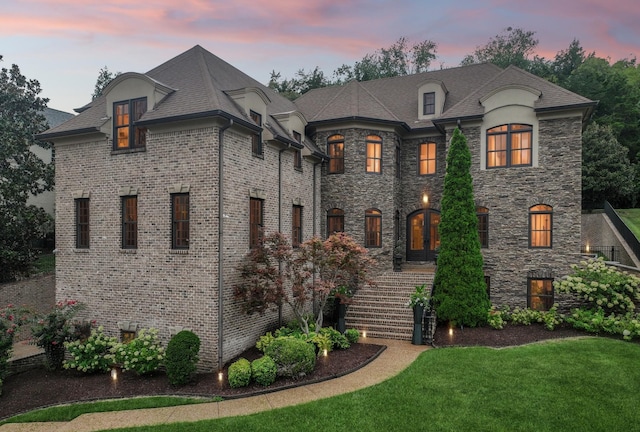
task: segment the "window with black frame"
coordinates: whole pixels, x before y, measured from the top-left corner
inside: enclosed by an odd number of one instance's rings
[[[113,146],[114,150],[119,150],[139,148],[145,148],[146,144],[146,137],[147,129],[136,124],[141,118],[147,110],[147,98],[139,98],[130,100],[117,102],[113,105],[113,120],[114,133]]]

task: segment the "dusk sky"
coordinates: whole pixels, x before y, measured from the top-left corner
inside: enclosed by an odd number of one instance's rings
[[[290,78],[300,68],[311,70],[318,65],[329,77],[341,64],[352,64],[366,54],[391,45],[404,35],[411,43],[429,39],[437,43],[437,58],[431,69],[458,66],[462,58],[509,26],[534,31],[539,42],[537,54],[551,60],[559,50],[566,49],[575,37],[586,51],[613,60],[640,56],[640,5],[637,0],[461,0],[455,1],[399,0],[151,0],[136,2],[128,0],[3,0],[0,9],[0,53],[4,58],[1,68],[16,63],[27,78],[38,79],[43,89],[41,96],[50,98],[49,107],[69,112],[89,102],[100,68],[107,66],[112,72],[145,72],[198,44],[263,83],[267,84],[271,70],[280,71],[283,77]]]

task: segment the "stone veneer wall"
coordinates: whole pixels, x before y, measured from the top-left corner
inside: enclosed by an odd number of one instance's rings
[[[441,136],[426,137],[405,139],[402,145],[402,203],[400,207],[400,214],[402,238],[405,242],[407,237],[406,226],[406,218],[410,213],[423,208],[422,197],[423,193],[427,193],[429,198],[429,208],[440,211],[443,186],[446,169],[446,162],[447,152],[445,138]],[[432,175],[419,175],[418,167],[419,145],[428,142],[436,142],[436,173]]]
[[[10,304],[17,306],[23,306],[40,313],[47,313],[55,304],[55,274],[43,274],[19,281],[0,284],[0,308]],[[25,340],[31,337],[29,326],[23,326],[16,334],[14,340],[19,341]]]
[[[317,133],[316,144],[325,151],[327,138],[334,134],[342,134],[345,140],[344,147],[344,174],[327,174],[328,164],[323,165],[322,194],[322,213],[320,217],[323,237],[326,237],[326,225],[327,211],[333,208],[339,208],[345,211],[344,222],[345,232],[354,238],[359,244],[364,245],[365,211],[371,208],[380,210],[382,214],[382,248],[369,248],[369,254],[378,260],[377,272],[392,268],[392,257],[395,240],[395,229],[394,222],[399,190],[399,180],[396,176],[395,154],[398,138],[395,133],[378,130],[352,127],[347,129],[339,129]],[[371,134],[382,137],[382,173],[366,173],[366,137]]]
[[[57,197],[57,297],[76,299],[89,305],[83,317],[97,320],[109,334],[117,335],[119,321],[138,322],[138,328],[158,327],[162,340],[167,343],[173,327],[190,328],[201,338],[201,368],[217,367],[218,345],[218,129],[214,124],[202,125],[198,124],[179,130],[152,129],[148,134],[146,150],[141,152],[112,153],[111,144],[103,140],[57,145],[56,157],[57,173],[66,173],[56,179]],[[277,324],[278,314],[274,312],[248,317],[240,313],[240,306],[233,298],[233,285],[239,281],[237,267],[249,249],[249,190],[259,190],[265,201],[265,232],[278,230],[278,149],[266,144],[264,158],[252,157],[249,136],[230,129],[225,132],[224,281],[224,362],[229,360],[254,343],[260,333]],[[305,159],[302,173],[294,170],[291,151],[282,154],[283,169],[282,228],[290,236],[292,199],[300,199],[304,207],[304,237],[309,238],[313,230],[312,185],[313,164]],[[169,186],[189,187],[190,201],[190,247],[188,251],[171,251],[171,213]],[[121,250],[121,214],[120,191],[124,186],[138,190],[138,249]],[[78,190],[90,195],[90,249],[75,250],[74,195]],[[286,309],[283,317],[291,316]]]
[[[491,301],[495,304],[506,304],[523,307],[527,306],[527,277],[530,272],[539,271],[557,279],[570,272],[570,265],[580,259],[581,220],[581,116],[562,119],[539,120],[539,166],[480,170],[480,127],[462,127],[472,154],[472,174],[474,181],[474,194],[476,205],[489,208],[489,248],[482,249],[485,265],[485,274],[490,275]],[[529,249],[528,209],[537,204],[546,204],[553,207],[552,249]],[[447,130],[447,143],[453,131]]]

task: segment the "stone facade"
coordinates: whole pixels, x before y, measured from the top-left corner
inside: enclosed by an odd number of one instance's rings
[[[558,278],[569,273],[570,265],[580,259],[581,231],[581,115],[577,115],[561,118],[539,119],[537,146],[538,161],[535,166],[489,169],[481,167],[481,123],[460,124],[471,152],[475,200],[477,205],[489,209],[489,246],[482,249],[492,303],[526,307],[528,278]],[[423,207],[422,196],[428,194],[430,210],[439,211],[446,168],[446,155],[453,128],[447,128],[446,136],[430,134],[419,136],[388,132],[363,125],[358,127],[327,129],[316,133],[316,144],[321,148],[326,147],[327,138],[336,133],[345,137],[344,174],[329,174],[323,168],[322,205],[325,215],[323,229],[326,225],[326,210],[336,207],[345,211],[345,231],[362,243],[364,234],[364,210],[374,207],[382,211],[382,248],[369,250],[378,259],[380,271],[390,270],[393,247],[397,240],[405,247],[407,240],[407,216]],[[529,248],[529,207],[545,203],[553,208],[552,248]],[[381,174],[365,173],[365,139],[370,133],[383,137],[383,165]],[[418,175],[418,145],[426,142],[436,142],[436,173],[432,175]],[[401,174],[396,176],[395,146],[399,147]],[[399,215],[399,228],[394,217],[397,211]]]

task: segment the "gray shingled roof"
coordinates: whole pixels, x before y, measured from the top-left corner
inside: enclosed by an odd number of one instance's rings
[[[268,115],[296,111],[295,104],[196,44],[196,46],[147,72],[146,76],[169,88],[176,89],[153,109],[144,114],[140,120],[141,123],[167,121],[174,119],[191,118],[214,115],[220,115],[236,119],[248,125],[254,125],[253,121],[245,113],[225,92],[247,88],[257,88],[264,92],[270,100],[267,109]],[[106,97],[102,96],[85,106],[80,114],[64,124],[50,129],[40,136],[45,139],[99,130],[100,126],[109,120],[104,116],[107,112],[105,105]],[[274,118],[264,119],[280,136],[293,140]],[[315,151],[319,150],[306,142]]]
[[[557,109],[574,106],[578,107],[596,104],[592,101],[514,66],[509,66],[492,79],[471,93],[462,101],[444,113],[441,118],[453,119],[476,116],[480,116],[485,112],[479,100],[500,88],[517,85],[530,87],[542,92],[539,98],[534,104],[534,110],[540,110]]]
[[[48,107],[44,109],[43,114],[50,128],[57,126],[74,117],[74,114],[54,109]]]
[[[355,118],[397,122],[411,129],[431,127],[435,124],[430,120],[421,120],[418,116],[418,89],[423,83],[436,81],[444,83],[448,91],[442,116],[434,121],[446,118],[460,118],[483,115],[483,109],[478,100],[501,86],[520,85],[535,88],[543,94],[536,104],[535,109],[551,109],[570,106],[583,106],[595,103],[588,99],[568,91],[543,79],[512,66],[504,70],[492,64],[480,64],[426,72],[418,74],[360,82],[358,87],[352,82],[346,85],[322,88],[309,91],[296,100],[296,104],[311,124],[341,119]]]

